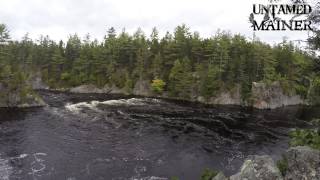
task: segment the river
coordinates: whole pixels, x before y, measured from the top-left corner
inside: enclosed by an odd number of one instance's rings
[[[130,179],[135,180],[165,180],[175,176],[183,180],[197,180],[205,168],[220,170],[229,175],[237,172],[247,156],[254,154],[260,155],[265,154],[271,155],[274,159],[279,159],[281,155],[288,147],[288,131],[294,128],[306,128],[310,126],[309,121],[315,117],[320,117],[319,107],[303,107],[295,106],[271,110],[257,110],[249,108],[226,106],[206,106],[199,104],[171,100],[111,95],[73,94],[41,91],[40,94],[49,106],[41,108],[17,109],[0,109],[0,180],[28,179],[51,180],[97,180],[101,179],[120,180]]]

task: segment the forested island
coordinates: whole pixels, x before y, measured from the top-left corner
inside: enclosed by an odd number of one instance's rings
[[[275,45],[264,43],[257,38],[250,40],[239,34],[233,34],[223,31],[218,32],[210,38],[202,38],[198,32],[193,32],[184,24],[176,27],[173,33],[167,32],[164,37],[160,38],[157,28],[153,28],[150,36],[145,35],[140,28],[132,35],[123,30],[118,34],[114,28],[108,29],[103,41],[92,40],[89,34],[82,39],[77,34],[71,35],[66,42],[61,41],[55,42],[47,36],[42,36],[37,40],[30,39],[27,34],[19,41],[10,39],[10,34],[6,25],[0,24],[0,102],[10,102],[10,94],[15,93],[22,97],[27,97],[32,93],[32,81],[38,77],[51,89],[68,89],[82,85],[89,85],[99,89],[103,89],[105,93],[114,92],[130,94],[138,94],[152,96],[159,96],[204,102],[214,104],[222,104],[226,97],[216,101],[217,96],[227,96],[231,104],[248,105],[256,103],[255,99],[262,95],[257,93],[265,91],[283,91],[282,94],[289,97],[295,96],[300,98],[299,103],[316,104],[320,102],[320,60],[315,54],[302,50],[289,41],[283,40],[283,42]],[[151,90],[147,93],[134,93],[135,89],[146,89]],[[233,103],[232,98],[238,99]],[[253,93],[253,88],[258,89]]]

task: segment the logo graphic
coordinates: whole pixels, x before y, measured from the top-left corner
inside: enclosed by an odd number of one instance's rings
[[[252,25],[251,26],[254,31],[284,31],[288,30],[293,31],[307,31],[312,30],[312,22],[306,17],[312,13],[312,7],[303,0],[296,0],[289,4],[279,4],[280,0],[269,0],[270,3],[266,5],[260,4],[253,4],[253,11],[249,17],[249,21]]]

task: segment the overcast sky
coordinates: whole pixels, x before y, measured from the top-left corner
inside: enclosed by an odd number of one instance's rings
[[[172,32],[177,25],[184,23],[188,25],[192,31],[198,31],[202,36],[207,37],[212,35],[219,29],[224,30],[228,30],[233,33],[240,33],[248,37],[252,37],[253,30],[250,27],[248,20],[249,15],[252,11],[253,4],[258,2],[267,4],[269,0],[166,0],[0,0],[0,23],[6,23],[10,30],[12,38],[19,39],[28,32],[31,38],[37,38],[41,35],[48,35],[53,39],[58,40],[67,38],[69,34],[77,33],[81,37],[88,33],[94,38],[101,39],[105,35],[107,28],[114,26],[119,33],[124,26],[128,32],[132,33],[140,26],[148,37],[152,27],[157,27],[162,36],[166,30]],[[284,32],[257,32],[256,35],[263,41],[272,43],[281,41],[283,36],[287,36],[289,40],[305,39],[308,32],[294,32],[286,31]]]

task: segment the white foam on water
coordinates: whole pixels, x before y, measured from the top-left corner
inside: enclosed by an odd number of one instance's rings
[[[28,173],[33,175],[33,177],[37,176],[41,176],[41,172],[42,172],[46,169],[45,160],[41,158],[48,155],[45,153],[34,153],[33,156],[35,160],[31,162],[31,173]]]
[[[37,161],[42,160],[40,157],[43,156],[47,156],[47,154],[45,153],[34,153],[33,155]]]
[[[68,177],[67,180],[76,180],[76,178],[74,177]]]
[[[3,180],[9,180],[10,178],[11,173],[12,175],[13,169],[9,164],[9,160],[8,159],[4,159],[0,158],[0,179]]]
[[[21,154],[17,157],[15,158],[21,159],[25,158],[29,155],[27,154]]]
[[[90,105],[86,102],[83,102],[75,104],[67,103],[65,106],[65,108],[70,111],[75,113],[79,113],[79,112],[81,109],[81,107],[87,107]]]
[[[167,178],[152,176],[147,176],[149,177],[137,178],[129,178],[132,180],[170,180]]]
[[[68,103],[65,106],[65,108],[69,111],[76,113],[78,113],[85,107],[95,111],[101,111],[96,107],[100,104],[108,105],[113,106],[127,105],[128,106],[132,105],[137,106],[141,106],[146,105],[150,102],[155,103],[157,103],[161,100],[149,98],[138,99],[140,98],[131,98],[129,99],[110,100],[104,101],[100,101],[82,102],[74,104]]]
[[[79,113],[82,109],[82,108],[86,107],[95,111],[99,111],[96,106],[100,103],[97,101],[91,101],[90,103],[84,102],[82,102],[74,104],[67,103],[65,106],[66,109],[70,111],[75,113]]]
[[[131,99],[127,99],[111,100],[101,102],[101,104],[110,105],[137,105],[135,106],[139,105],[137,106],[141,105],[145,105],[146,104],[146,100],[145,99],[129,98]]]

